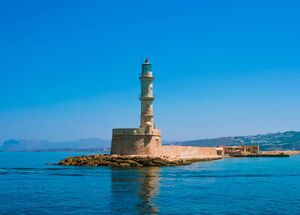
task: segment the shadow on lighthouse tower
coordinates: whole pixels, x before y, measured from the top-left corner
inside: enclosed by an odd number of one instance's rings
[[[111,154],[132,155],[156,155],[160,149],[161,143],[161,135],[160,130],[155,128],[154,120],[153,107],[153,103],[154,99],[153,94],[153,82],[154,78],[151,66],[148,57],[142,65],[142,71],[140,76],[141,88],[140,99],[141,107],[140,124],[140,128],[131,128],[113,129],[112,142],[111,150]]]

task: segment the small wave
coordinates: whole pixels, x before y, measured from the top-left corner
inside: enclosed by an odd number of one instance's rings
[[[60,168],[61,167],[47,168],[26,168],[14,167],[12,168],[1,168],[0,171],[58,171],[62,170],[60,171],[71,169],[73,168],[68,168],[64,167]]]
[[[38,168],[25,168],[16,167],[12,168],[1,168],[0,171],[3,170],[31,170],[40,169]]]
[[[74,173],[69,173],[71,174],[65,173],[51,173],[48,175],[62,176],[88,176],[86,174]]]
[[[18,174],[42,174],[45,172],[41,171],[12,171],[9,173]]]
[[[6,174],[36,174],[36,173],[40,174],[44,172],[41,168],[1,168],[0,170],[0,174],[3,174],[3,172]]]
[[[40,171],[0,171],[0,175],[13,174],[35,174],[37,173],[40,174],[44,172]]]
[[[43,168],[41,169],[45,170],[49,171],[47,170],[52,171],[62,171],[71,169],[72,168],[61,167],[63,168],[56,167],[54,168]]]
[[[87,176],[87,174],[81,173],[75,173],[69,172],[71,173],[58,171],[57,170],[53,171],[46,170],[42,168],[38,169],[40,168],[35,169],[33,168],[8,168],[6,169],[0,169],[0,175],[5,175],[10,174],[21,175],[36,174],[40,174],[56,176]],[[59,168],[58,170],[60,170]]]
[[[300,176],[300,174],[244,174],[246,175],[240,174],[235,174],[233,175],[202,175],[192,176],[190,177],[203,178],[226,178],[243,177],[247,178],[252,177],[291,177]]]
[[[0,175],[4,175],[8,174],[8,172],[0,171]]]

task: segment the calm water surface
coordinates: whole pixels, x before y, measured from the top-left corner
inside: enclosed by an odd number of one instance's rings
[[[81,153],[40,153],[0,153],[0,214],[300,214],[300,156],[293,156],[289,158],[256,158],[232,159],[194,164],[189,166],[153,168],[123,169],[103,167],[98,168],[60,167],[48,163],[54,163],[67,156],[76,155]]]

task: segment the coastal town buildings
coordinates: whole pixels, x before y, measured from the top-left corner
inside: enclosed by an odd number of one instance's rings
[[[222,146],[221,148],[223,149],[224,153],[224,155],[229,156],[235,156],[255,155],[260,153],[259,146],[257,145],[253,145],[255,146]]]

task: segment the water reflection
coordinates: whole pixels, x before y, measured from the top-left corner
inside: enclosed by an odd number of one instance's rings
[[[155,204],[153,200],[158,193],[159,189],[159,176],[160,168],[148,168],[126,169],[119,169],[113,168],[111,171],[111,178],[112,182],[111,193],[111,208],[113,214],[123,214],[127,213],[142,214],[156,214],[159,212],[159,208]]]

